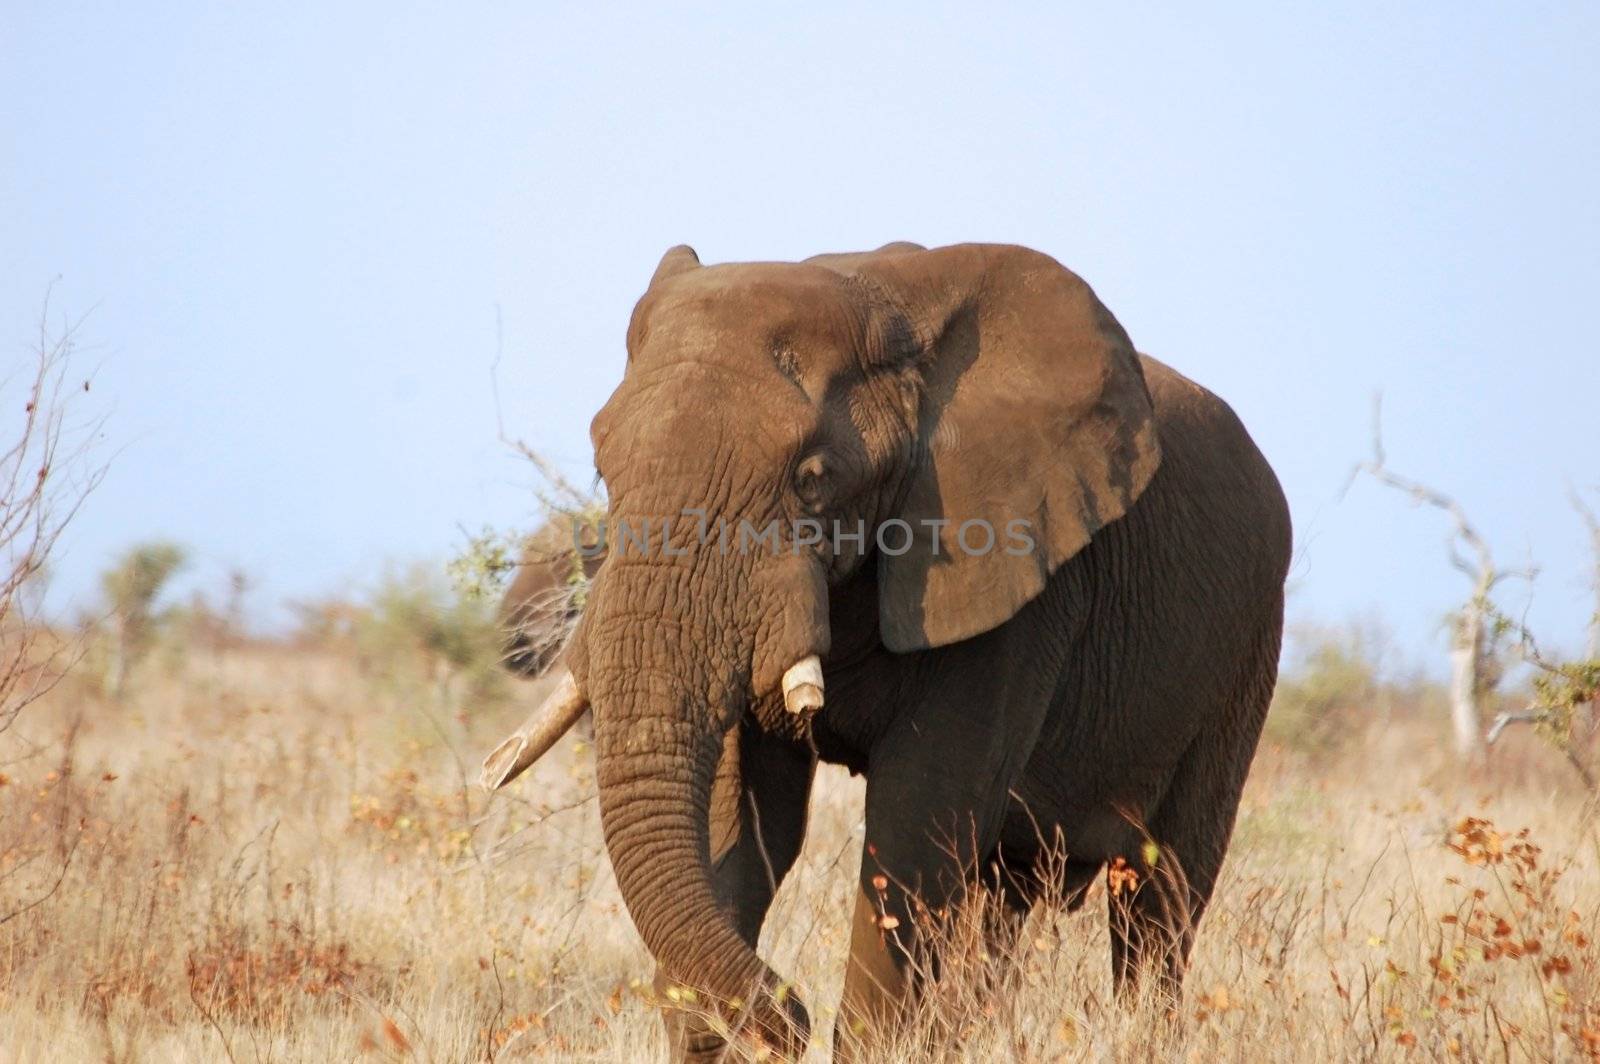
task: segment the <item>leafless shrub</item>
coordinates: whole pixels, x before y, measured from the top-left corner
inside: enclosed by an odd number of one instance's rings
[[[0,733],[11,727],[22,712],[46,693],[77,657],[78,645],[47,628],[40,616],[39,595],[52,551],[62,533],[102,477],[105,468],[91,464],[88,453],[99,421],[74,419],[74,399],[90,389],[89,381],[72,372],[77,321],[51,328],[48,296],[30,359],[16,375],[0,380],[0,408],[21,418],[0,440],[0,560],[0,725]]]

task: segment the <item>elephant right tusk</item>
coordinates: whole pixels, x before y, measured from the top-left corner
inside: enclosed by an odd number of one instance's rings
[[[536,762],[576,723],[588,706],[588,702],[569,670],[563,674],[556,688],[519,729],[495,748],[484,760],[479,783],[484,789],[492,791],[504,786]]]
[[[785,672],[782,679],[782,690],[786,708],[790,713],[798,714],[820,710],[824,704],[824,682],[820,658],[813,653],[802,659]]]

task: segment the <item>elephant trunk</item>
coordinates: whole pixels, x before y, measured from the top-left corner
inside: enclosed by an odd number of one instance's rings
[[[638,931],[672,987],[689,991],[678,1000],[680,1007],[720,1015],[730,1026],[758,1032],[767,1045],[803,1052],[808,1022],[800,1004],[779,991],[779,980],[741,936],[714,892],[711,879],[709,813],[712,783],[723,738],[670,689],[672,681],[638,676],[633,691],[596,694],[596,749],[602,823],[619,888]]]
[[[715,1011],[733,1028],[759,1035],[767,1045],[797,1057],[809,1032],[804,1010],[737,929],[730,899],[719,897],[711,871],[711,796],[726,738],[758,698],[782,689],[800,713],[821,704],[821,672],[811,664],[783,680],[792,665],[827,652],[827,599],[821,570],[809,555],[756,548],[723,552],[715,537],[702,544],[695,522],[671,524],[647,515],[676,514],[717,478],[698,474],[683,484],[664,477],[648,491],[613,484],[613,547],[569,650],[574,674],[593,705],[602,826],[617,880],[631,917],[666,978],[696,995],[685,1007]],[[705,511],[745,517],[759,528],[768,522],[757,507],[718,500]],[[623,527],[643,531],[643,548],[624,545]]]

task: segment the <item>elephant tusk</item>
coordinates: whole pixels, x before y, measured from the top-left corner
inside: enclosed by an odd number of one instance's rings
[[[786,709],[794,714],[820,710],[824,704],[824,682],[821,661],[817,655],[813,654],[802,659],[785,672],[782,679],[782,688]]]
[[[492,791],[504,786],[536,762],[576,723],[588,706],[588,702],[570,672],[564,672],[556,688],[519,729],[495,748],[484,760],[479,782],[484,789]]]

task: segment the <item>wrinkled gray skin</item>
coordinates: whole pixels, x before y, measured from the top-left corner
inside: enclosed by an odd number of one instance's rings
[[[574,586],[576,579],[591,579],[604,559],[603,551],[590,549],[595,545],[592,537],[583,540],[583,551],[574,539],[572,518],[558,513],[525,539],[511,582],[499,603],[497,615],[503,637],[501,662],[513,673],[531,680],[543,676],[557,659],[579,615],[579,597]]]
[[[1124,331],[1081,280],[1047,257],[1015,246],[890,247],[875,252],[779,263],[703,267],[687,247],[666,255],[630,323],[625,377],[591,428],[613,528],[700,509],[731,522],[812,515],[876,529],[888,519],[949,519],[937,551],[931,536],[898,558],[871,547],[729,551],[699,545],[692,520],[673,524],[675,554],[611,551],[567,655],[594,712],[602,825],[623,898],[664,979],[692,986],[742,1033],[794,1055],[809,1038],[806,1011],[754,951],[767,906],[800,849],[816,755],[867,775],[866,845],[836,1047],[843,1060],[890,1029],[915,986],[904,949],[920,950],[913,898],[936,911],[997,865],[1008,905],[1024,913],[1054,866],[1076,892],[1119,855],[1137,868],[1146,834],[1160,846],[1159,870],[1183,873],[1182,888],[1144,887],[1113,902],[1112,968],[1123,991],[1147,970],[1177,994],[1194,927],[1212,891],[1276,676],[1290,521],[1274,475],[1226,403],[1159,362],[1136,354]],[[777,686],[786,667],[814,652],[824,659],[827,706],[809,720],[786,714]],[[970,519],[1002,529],[1018,517],[1032,522],[1037,548],[1023,555],[958,553],[953,530]],[[714,1057],[725,1045],[707,1025],[681,1014],[667,1019],[675,1054]],[[1060,838],[1072,857],[1063,869],[1043,862],[1041,842]]]

